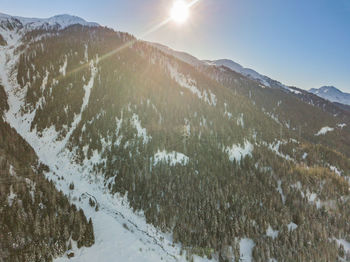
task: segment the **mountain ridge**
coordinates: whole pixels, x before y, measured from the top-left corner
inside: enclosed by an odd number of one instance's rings
[[[335,102],[347,105],[350,105],[350,93],[348,93],[344,92],[337,88],[333,86],[323,86],[317,89],[315,88],[313,88],[308,91],[318,96],[328,100],[332,102]]]
[[[86,26],[96,27],[101,26],[97,23],[93,22],[88,22],[82,18],[77,16],[66,14],[61,14],[57,15],[47,18],[31,18],[16,16],[12,16],[4,13],[0,13],[0,23],[11,22],[9,23],[14,23],[18,22],[24,27],[28,30],[39,29],[45,27],[58,27],[62,29],[72,25],[78,24]]]

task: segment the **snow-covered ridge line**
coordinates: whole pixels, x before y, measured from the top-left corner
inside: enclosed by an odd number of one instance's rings
[[[83,19],[79,17],[66,14],[58,15],[48,18],[30,18],[15,16],[8,15],[0,12],[0,24],[3,22],[9,22],[17,24],[24,27],[25,29],[30,30],[41,28],[58,27],[59,29],[63,29],[67,27],[72,25],[79,24],[84,26],[95,27],[99,27],[100,25],[94,22],[88,22]]]
[[[320,97],[330,101],[333,102],[342,103],[340,104],[350,105],[350,93],[347,93],[343,92],[335,87],[331,86],[324,86],[318,89],[313,88],[308,91]]]

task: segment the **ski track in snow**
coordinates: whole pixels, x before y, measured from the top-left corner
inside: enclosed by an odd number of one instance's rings
[[[78,249],[73,245],[74,258],[68,259],[66,255],[55,259],[56,262],[72,261],[77,262],[83,262],[140,261],[186,261],[185,255],[180,256],[180,244],[173,245],[171,234],[164,234],[151,225],[147,224],[142,212],[134,213],[130,207],[125,197],[109,194],[105,186],[102,174],[91,174],[91,161],[84,161],[83,167],[71,162],[72,154],[65,147],[69,137],[81,120],[81,115],[88,103],[89,97],[96,71],[92,61],[90,65],[92,73],[91,79],[84,88],[85,94],[80,114],[76,116],[71,128],[65,139],[57,141],[58,134],[53,126],[45,130],[40,138],[34,130],[30,131],[30,126],[35,114],[35,110],[27,115],[19,113],[25,97],[25,88],[20,88],[16,80],[14,69],[19,56],[14,54],[15,49],[21,44],[20,39],[22,35],[13,33],[11,37],[7,31],[0,31],[8,43],[6,47],[0,47],[0,78],[7,94],[10,108],[4,119],[33,147],[41,161],[50,167],[50,171],[46,175],[48,179],[54,181],[58,190],[62,190],[77,207],[83,209],[87,217],[92,219],[95,233],[95,244],[91,247]],[[90,196],[100,205],[98,213],[88,204]],[[209,260],[195,256],[194,261],[209,261]],[[74,183],[74,190],[69,190],[69,183]],[[8,62],[6,58],[12,58]]]

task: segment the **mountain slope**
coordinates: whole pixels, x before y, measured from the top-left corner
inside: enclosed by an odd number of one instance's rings
[[[264,261],[271,259],[290,261],[333,261],[347,257],[339,243],[348,243],[350,230],[347,222],[349,210],[349,185],[350,159],[335,149],[342,137],[346,139],[349,133],[347,124],[334,128],[346,119],[346,115],[335,117],[317,107],[304,102],[294,93],[286,89],[261,87],[258,82],[225,68],[214,66],[193,66],[156,47],[127,34],[100,27],[88,27],[73,25],[62,30],[44,29],[21,33],[11,30],[6,32],[16,37],[4,39],[10,43],[0,49],[1,79],[8,96],[9,108],[4,117],[33,147],[42,161],[53,171],[47,175],[57,182],[55,186],[71,196],[71,201],[91,216],[95,231],[96,244],[91,248],[83,249],[74,261],[109,261],[116,256],[121,259],[159,261],[162,257],[167,261],[191,259],[192,254],[200,255],[202,259]],[[334,127],[333,131],[321,136],[314,136],[325,126]],[[305,121],[309,123],[301,133],[298,128]],[[68,190],[73,181],[75,190]],[[349,147],[345,140],[343,151]]]
[[[259,107],[265,114],[269,116],[275,121],[284,126],[297,137],[302,137],[313,143],[321,143],[340,151],[350,157],[350,112],[343,106],[331,102],[306,91],[293,87],[288,87],[276,81],[257,73],[261,77],[252,78],[248,71],[244,72],[245,69],[231,60],[222,60],[216,65],[211,62],[199,60],[188,54],[176,51],[160,45],[156,45],[151,43],[151,44],[167,54],[192,65],[206,75],[222,84],[226,87],[243,96],[253,101],[254,105]],[[331,132],[324,136],[315,136],[323,126],[331,126],[338,132]],[[264,85],[262,80],[267,81],[269,85]],[[340,125],[346,128],[337,128]]]
[[[344,93],[338,89],[332,86],[324,86],[318,89],[311,89],[308,91],[318,96],[328,100],[332,102],[336,102],[341,104],[350,105],[350,94],[346,93]]]
[[[2,100],[6,97],[2,86],[0,85],[0,159],[1,170],[0,177],[0,261],[39,261],[46,262],[65,254],[74,254],[71,250],[72,244],[79,247],[85,246],[89,247],[94,244],[94,237],[92,221],[87,219],[82,210],[78,210],[75,205],[70,204],[67,197],[56,189],[53,182],[46,179],[44,175],[48,171],[48,167],[39,162],[34,151],[2,118],[2,112],[8,109],[8,105]]]

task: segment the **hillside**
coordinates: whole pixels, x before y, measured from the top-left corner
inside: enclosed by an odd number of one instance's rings
[[[82,208],[91,217],[95,232],[96,245],[82,250],[72,261],[108,261],[113,257],[143,261],[200,260],[211,259],[217,261],[297,261],[334,261],[350,258],[349,252],[350,226],[347,221],[350,210],[349,186],[350,164],[350,129],[349,113],[333,105],[317,105],[305,100],[307,95],[297,89],[266,86],[226,67],[209,65],[194,65],[157,46],[138,40],[129,34],[101,27],[75,24],[65,27],[41,27],[28,31],[17,25],[3,21],[0,33],[8,45],[0,47],[0,77],[7,97],[8,105],[4,118],[34,149],[40,160],[50,168],[49,178],[56,181],[56,187],[71,196],[71,202]]]
[[[1,169],[0,176],[0,261],[12,262],[19,261],[50,261],[54,258],[68,254],[73,255],[72,246],[80,247],[84,246],[88,247],[94,244],[94,237],[92,221],[87,219],[82,210],[78,210],[75,205],[69,203],[68,198],[56,189],[54,183],[46,179],[44,174],[48,171],[48,167],[39,162],[34,151],[8,124],[3,122],[2,116],[0,116],[0,163]],[[0,84],[0,113],[9,106],[2,100],[6,97],[2,86]]]

